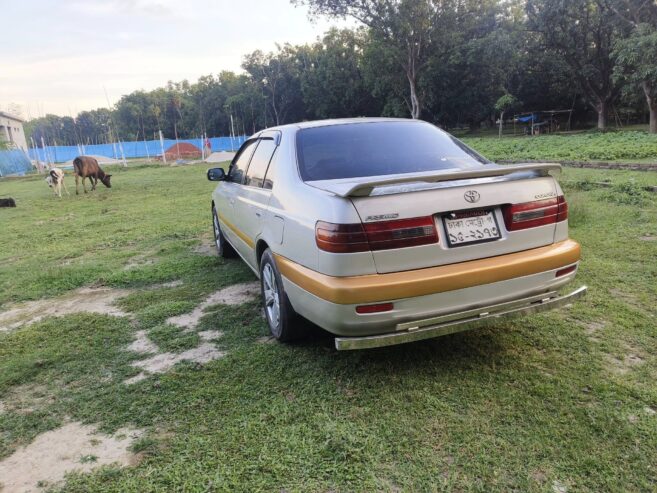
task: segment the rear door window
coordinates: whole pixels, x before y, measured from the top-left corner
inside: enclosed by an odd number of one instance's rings
[[[274,139],[269,137],[261,139],[254,153],[249,166],[246,177],[245,185],[262,188],[269,164],[276,149],[276,143]]]
[[[425,122],[413,121],[384,121],[331,125],[301,129],[297,133],[296,141],[299,171],[304,181],[376,176],[453,169],[467,169],[481,166],[490,162],[464,144],[432,125]]]
[[[245,142],[238,152],[231,164],[229,176],[230,181],[235,183],[242,184],[244,179],[244,175],[252,155],[257,143],[257,139],[253,139]]]

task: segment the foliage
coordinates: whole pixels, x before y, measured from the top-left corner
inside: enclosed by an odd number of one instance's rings
[[[614,43],[624,35],[624,30],[611,9],[602,2],[595,0],[528,0],[527,9],[529,28],[540,34],[546,46],[554,50],[569,65],[571,75],[579,83],[579,88],[586,96],[588,101],[598,114],[598,128],[602,130],[606,128],[606,118],[611,105],[616,101],[620,93],[621,85],[613,79],[614,61],[612,51]]]
[[[601,194],[601,199],[611,203],[639,206],[643,206],[649,201],[651,197],[640,185],[635,182],[623,182],[615,185]]]
[[[629,83],[624,87],[628,91],[643,91],[650,113],[650,133],[657,133],[657,62],[657,29],[649,24],[642,23],[635,26],[630,37],[618,41],[615,46],[614,53],[616,60],[615,76],[616,80],[625,80]]]
[[[495,105],[495,109],[499,112],[506,112],[514,109],[514,108],[518,107],[520,102],[513,95],[509,94],[505,94],[496,101]]]

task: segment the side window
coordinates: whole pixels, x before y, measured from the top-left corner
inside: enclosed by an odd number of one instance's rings
[[[230,169],[229,177],[231,182],[242,184],[245,172],[245,171],[258,141],[255,139],[251,141],[247,141],[239,151],[232,163]]]
[[[254,187],[262,187],[266,172],[272,157],[276,149],[276,142],[271,138],[262,138],[254,154],[248,169],[245,184]]]
[[[276,160],[274,156],[272,158],[266,172],[264,180],[263,187],[265,189],[270,189],[270,191],[273,187],[273,182],[272,178],[273,174],[272,172],[275,165]]]

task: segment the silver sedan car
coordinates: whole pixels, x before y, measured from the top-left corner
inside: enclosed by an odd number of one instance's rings
[[[492,323],[504,318],[547,310],[567,304],[585,294],[586,286],[564,293],[558,290],[575,278],[580,258],[580,245],[568,237],[568,208],[561,188],[552,175],[560,170],[559,164],[496,165],[430,123],[415,120],[371,118],[302,122],[264,130],[250,137],[238,151],[226,173],[221,167],[208,170],[208,179],[219,182],[212,196],[212,214],[217,250],[222,257],[239,255],[261,280],[263,306],[272,335],[283,342],[303,336],[300,316],[334,334],[337,349],[356,349],[383,346],[430,338]]]

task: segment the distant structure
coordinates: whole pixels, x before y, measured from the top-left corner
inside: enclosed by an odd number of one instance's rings
[[[23,126],[23,121],[22,119],[4,112],[0,111],[0,142],[8,142],[10,148],[19,149],[27,153],[28,148]]]

